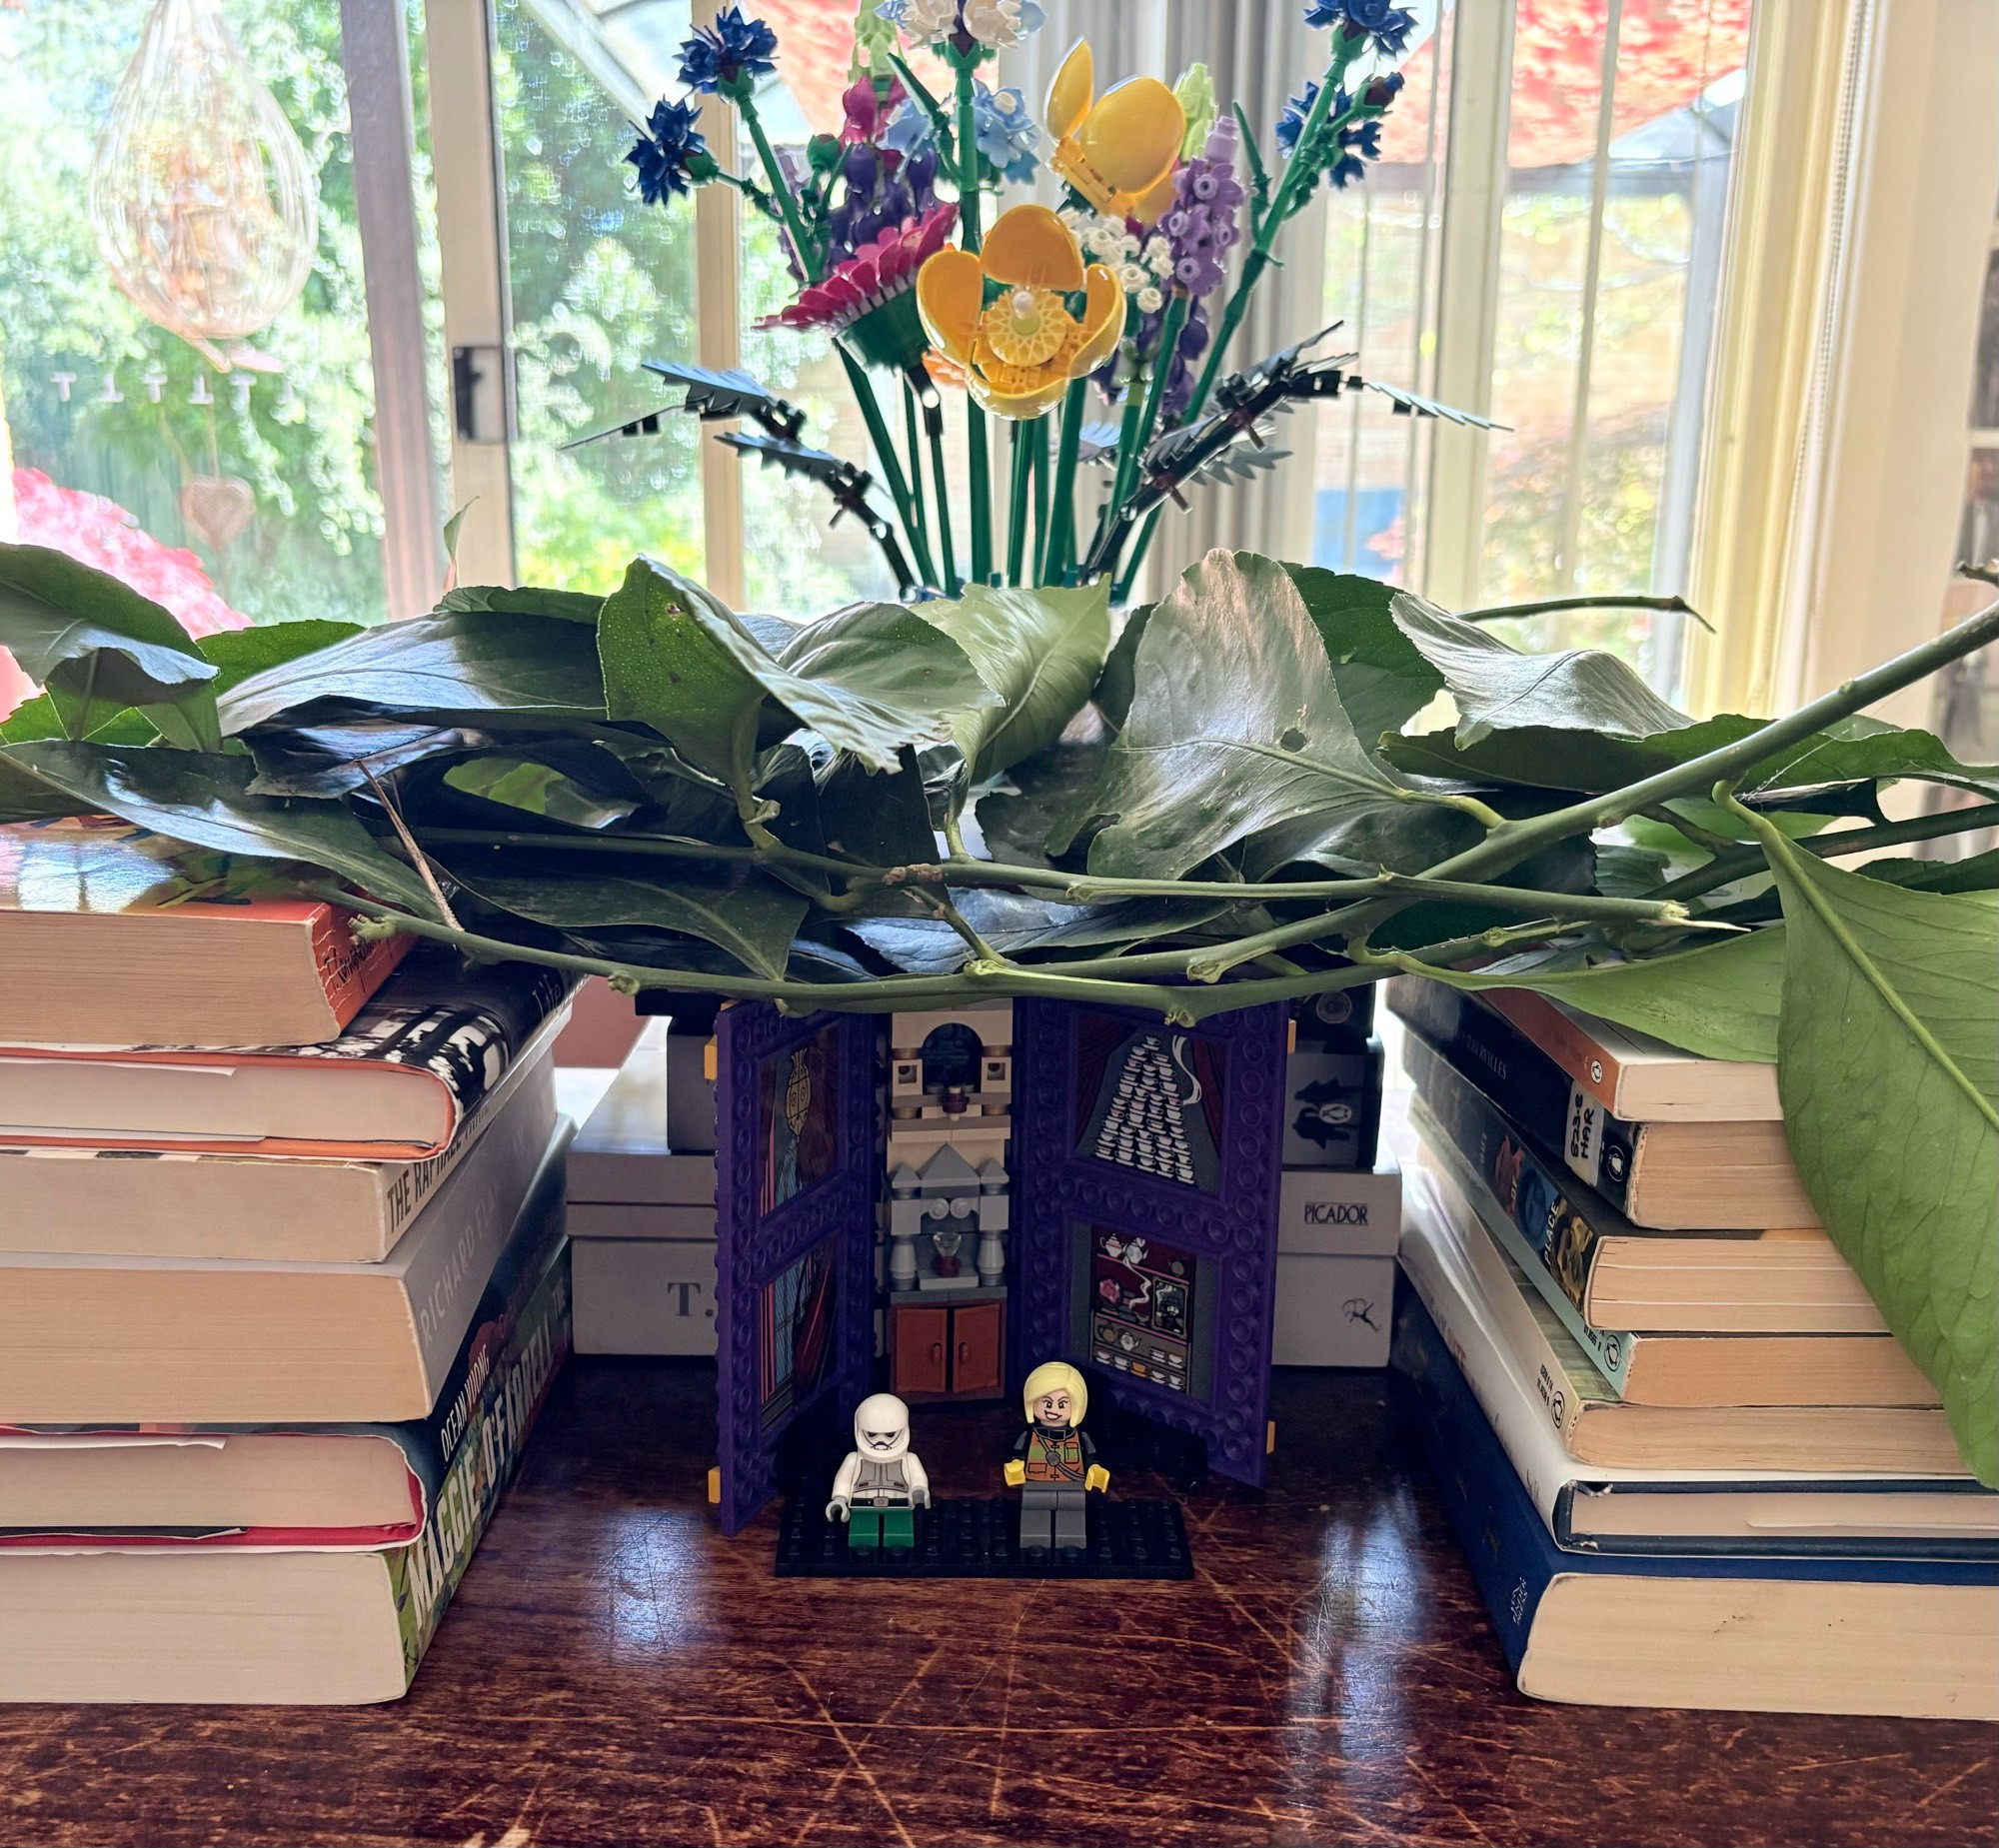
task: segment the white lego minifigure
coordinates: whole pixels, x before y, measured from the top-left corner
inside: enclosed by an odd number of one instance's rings
[[[850,1549],[906,1548],[914,1546],[914,1509],[931,1505],[928,1477],[918,1456],[910,1450],[909,1408],[901,1398],[887,1392],[864,1398],[854,1417],[855,1450],[846,1457],[835,1477],[825,1517],[847,1523]]]

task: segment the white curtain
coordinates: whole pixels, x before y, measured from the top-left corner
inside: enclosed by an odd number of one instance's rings
[[[1036,121],[1041,120],[1047,84],[1073,41],[1086,37],[1091,44],[1099,92],[1131,75],[1153,74],[1170,83],[1193,61],[1207,63],[1221,108],[1240,100],[1266,159],[1275,158],[1271,129],[1285,102],[1323,69],[1326,35],[1304,26],[1300,0],[1042,0],[1046,25],[1000,63],[1000,82],[1021,87]],[[1312,536],[1314,409],[1308,407],[1278,419],[1276,443],[1294,454],[1280,467],[1248,482],[1192,487],[1186,514],[1167,503],[1133,598],[1141,602],[1170,584],[1183,566],[1218,545],[1298,560],[1309,559]],[[1224,362],[1233,371],[1310,333],[1321,323],[1326,193],[1321,186],[1310,206],[1283,229],[1277,253],[1283,263],[1266,271]],[[1052,203],[1058,190],[1044,171],[1037,195]],[[1210,298],[1210,317],[1217,316],[1228,284]]]

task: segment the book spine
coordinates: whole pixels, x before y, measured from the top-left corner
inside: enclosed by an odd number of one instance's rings
[[[1497,989],[1490,991],[1490,1004],[1512,1023],[1606,1111],[1617,1111],[1625,1070],[1618,1058],[1544,997],[1527,989]]]
[[[386,1555],[404,1649],[406,1683],[412,1679],[523,1452],[533,1423],[570,1348],[571,1296],[567,1245],[559,1249],[523,1312],[445,1474],[430,1517],[415,1541]]]
[[[1519,1260],[1531,1278],[1546,1274],[1586,1324],[1589,1276],[1602,1239],[1634,1232],[1622,1216],[1530,1145],[1531,1139],[1471,1082],[1449,1065],[1419,1033],[1411,1032],[1405,1048],[1405,1062],[1418,1091],[1441,1129],[1519,1232],[1528,1256]]]
[[[311,957],[337,1031],[348,1024],[408,952],[417,939],[404,934],[368,941],[356,940],[349,926],[356,915],[331,905],[318,910],[311,924]]]
[[[1489,1094],[1504,1097],[1508,1112],[1528,1133],[1559,1153],[1571,1171],[1627,1213],[1629,1192],[1642,1147],[1644,1126],[1616,1117],[1593,1091],[1575,1079],[1564,1065],[1504,1015],[1442,983],[1420,977],[1398,976],[1388,982],[1387,1006],[1428,1041],[1460,1073]]]
[[[1395,1319],[1391,1365],[1409,1381],[1417,1419],[1449,1516],[1511,1669],[1517,1675],[1527,1648],[1539,1602],[1554,1574],[1552,1543],[1523,1505],[1519,1482],[1496,1479],[1494,1472],[1510,1470],[1440,1331],[1417,1298],[1405,1294]]]
[[[537,1120],[545,1120],[552,1131],[555,1115],[553,1061],[542,1057],[529,1057],[516,1062],[499,1085],[463,1123],[450,1144],[439,1153],[415,1161],[383,1163],[380,1171],[387,1249],[433,1197],[494,1118],[518,1091],[533,1089],[547,1094],[546,1110],[537,1106]]]
[[[1476,1221],[1472,1228],[1486,1250],[1502,1250],[1577,1342],[1589,1363],[1621,1398],[1626,1390],[1635,1342],[1628,1332],[1596,1329],[1568,1297],[1491,1194],[1454,1146],[1446,1140],[1429,1150],[1438,1169]],[[1419,1102],[1417,1124],[1424,1129],[1434,1122],[1434,1116]],[[1508,1278],[1508,1292],[1517,1294]]]
[[[1441,1212],[1429,1175],[1411,1175],[1412,1212],[1399,1260],[1403,1272],[1435,1324],[1468,1386],[1532,1499],[1552,1529],[1557,1499],[1574,1470],[1550,1415],[1532,1395],[1487,1319],[1475,1307],[1472,1285],[1429,1221]]]

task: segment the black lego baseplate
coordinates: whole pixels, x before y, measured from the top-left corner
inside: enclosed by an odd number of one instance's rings
[[[1193,1572],[1180,1506],[1170,1500],[1112,1499],[1091,1495],[1086,1511],[1088,1546],[1079,1554],[1023,1557],[1017,1548],[1019,1505],[1015,1499],[944,1499],[914,1513],[915,1545],[909,1549],[852,1549],[845,1524],[825,1518],[824,1505],[786,1504],[778,1539],[774,1572],[779,1576],[865,1578],[1189,1579]]]

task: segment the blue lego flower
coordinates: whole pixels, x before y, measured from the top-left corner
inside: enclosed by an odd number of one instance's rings
[[[982,84],[976,90],[974,102],[975,132],[979,153],[1007,182],[1024,183],[1031,179],[1037,163],[1035,156],[1039,132],[1027,112],[1022,92],[1015,87],[994,91]]]
[[[1294,154],[1300,136],[1319,95],[1320,85],[1314,81],[1308,81],[1302,94],[1288,100],[1275,125],[1274,131],[1276,140],[1287,156]],[[1336,114],[1345,106],[1342,94],[1336,91],[1331,110]]]
[[[904,104],[890,119],[881,137],[882,146],[907,157],[934,141],[934,127],[926,111],[912,101]]]
[[[1385,56],[1399,56],[1405,50],[1408,36],[1417,22],[1412,12],[1387,0],[1308,0],[1304,14],[1306,25],[1313,27],[1343,26],[1351,32],[1369,36],[1376,51]]]
[[[722,8],[711,25],[697,27],[681,48],[681,80],[693,89],[712,94],[739,92],[755,78],[774,72],[778,39],[765,21],[746,19],[739,4]]]
[[[674,194],[687,194],[692,179],[709,177],[701,169],[714,169],[705,138],[698,128],[699,105],[662,100],[653,108],[641,137],[625,158],[637,168],[640,197],[648,204],[661,203]]]

